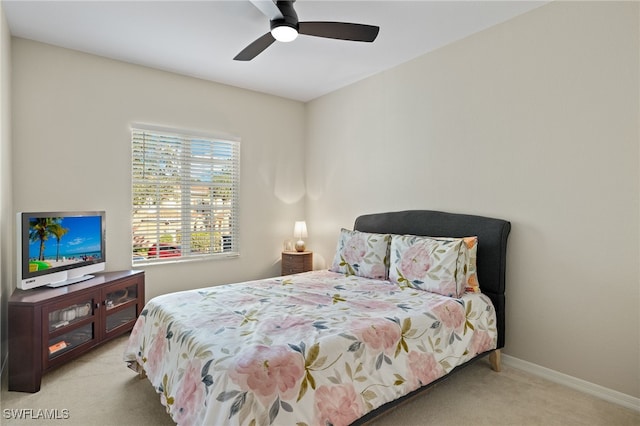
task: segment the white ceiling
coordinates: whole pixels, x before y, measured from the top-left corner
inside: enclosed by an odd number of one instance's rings
[[[290,43],[275,43],[253,60],[246,62],[234,61],[233,57],[251,42],[269,30],[269,20],[249,0],[207,1],[63,1],[1,0],[12,35],[128,62],[302,101],[307,101],[399,64],[538,7],[548,1],[432,1],[298,0],[294,5],[300,21],[339,21],[360,23],[381,26],[378,37],[373,44],[302,36]]]

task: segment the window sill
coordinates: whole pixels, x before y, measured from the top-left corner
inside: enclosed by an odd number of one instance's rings
[[[232,258],[237,258],[241,255],[237,252],[232,252],[230,253],[225,253],[209,255],[195,256],[180,258],[155,259],[151,260],[144,260],[136,261],[132,262],[132,267],[144,267],[158,265],[164,265],[178,263],[186,263],[206,261],[215,260],[226,260]]]

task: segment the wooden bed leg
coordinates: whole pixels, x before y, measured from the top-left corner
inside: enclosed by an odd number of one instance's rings
[[[501,353],[500,349],[497,349],[490,354],[489,355],[489,360],[491,364],[492,369],[497,372],[501,372]]]
[[[143,379],[147,377],[146,372],[138,362],[134,361],[130,361],[129,363],[128,361],[127,367],[136,372],[138,376],[139,379]]]

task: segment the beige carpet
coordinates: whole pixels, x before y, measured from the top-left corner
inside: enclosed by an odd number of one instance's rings
[[[640,426],[640,413],[547,381],[512,368],[504,367],[501,373],[493,372],[485,359],[467,368],[423,394],[370,423],[371,426],[432,425],[442,426],[481,425],[575,425]],[[115,340],[44,376],[41,391],[34,394],[7,391],[6,373],[3,382],[0,404],[1,408],[0,425],[173,425],[171,418],[166,414],[160,400],[147,379],[139,379],[121,360],[126,336]],[[69,418],[56,420],[18,420],[11,418],[15,413],[26,413],[21,409],[31,409],[36,416],[38,409],[57,410],[59,416]]]

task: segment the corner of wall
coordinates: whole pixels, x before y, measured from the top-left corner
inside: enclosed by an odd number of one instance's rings
[[[4,372],[8,351],[8,328],[7,305],[9,296],[13,289],[13,243],[14,239],[13,224],[13,205],[11,148],[11,36],[2,3],[0,1],[0,373]]]

